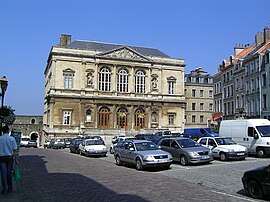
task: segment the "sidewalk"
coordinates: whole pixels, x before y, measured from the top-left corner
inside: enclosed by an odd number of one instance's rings
[[[13,192],[9,193],[6,195],[1,195],[0,193],[0,201],[3,202],[18,202],[20,201],[19,196],[19,182],[13,181]]]

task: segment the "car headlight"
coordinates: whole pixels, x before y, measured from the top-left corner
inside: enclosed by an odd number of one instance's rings
[[[229,154],[230,153],[233,153],[235,151],[232,149],[228,149]]]
[[[196,152],[188,152],[189,155],[194,156],[198,156],[200,155]]]
[[[149,161],[152,161],[156,159],[152,156],[150,155],[146,156],[145,157],[144,155],[143,160]]]

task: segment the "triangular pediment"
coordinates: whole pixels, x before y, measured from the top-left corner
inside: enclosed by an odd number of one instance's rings
[[[119,48],[105,52],[105,53],[100,54],[96,55],[100,57],[111,58],[117,59],[130,60],[149,61],[151,60],[136,51],[128,47],[124,46]]]

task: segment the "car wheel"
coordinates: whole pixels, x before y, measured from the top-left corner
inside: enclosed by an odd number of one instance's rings
[[[141,160],[138,158],[136,161],[136,169],[138,170],[142,170],[143,168]]]
[[[180,158],[180,163],[182,166],[186,166],[188,164],[187,157],[185,155],[181,155]]]
[[[262,148],[258,148],[256,151],[256,153],[257,157],[261,158],[265,157],[265,152]]]
[[[122,164],[122,162],[119,156],[118,155],[115,157],[116,163],[116,165],[121,166]]]
[[[113,154],[113,150],[114,149],[110,148],[110,154]]]
[[[226,161],[227,159],[227,158],[226,154],[222,152],[221,154],[220,152],[220,160],[222,161]]]
[[[259,184],[256,181],[252,180],[248,182],[248,191],[251,197],[257,199],[261,199],[263,197],[263,193],[261,188]]]

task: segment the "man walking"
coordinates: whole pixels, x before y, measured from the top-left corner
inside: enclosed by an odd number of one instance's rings
[[[0,169],[2,185],[2,190],[1,194],[2,194],[6,195],[8,192],[12,192],[12,173],[13,167],[14,157],[16,153],[17,147],[16,141],[13,137],[9,136],[9,127],[5,125],[2,129],[3,134],[0,137]]]

